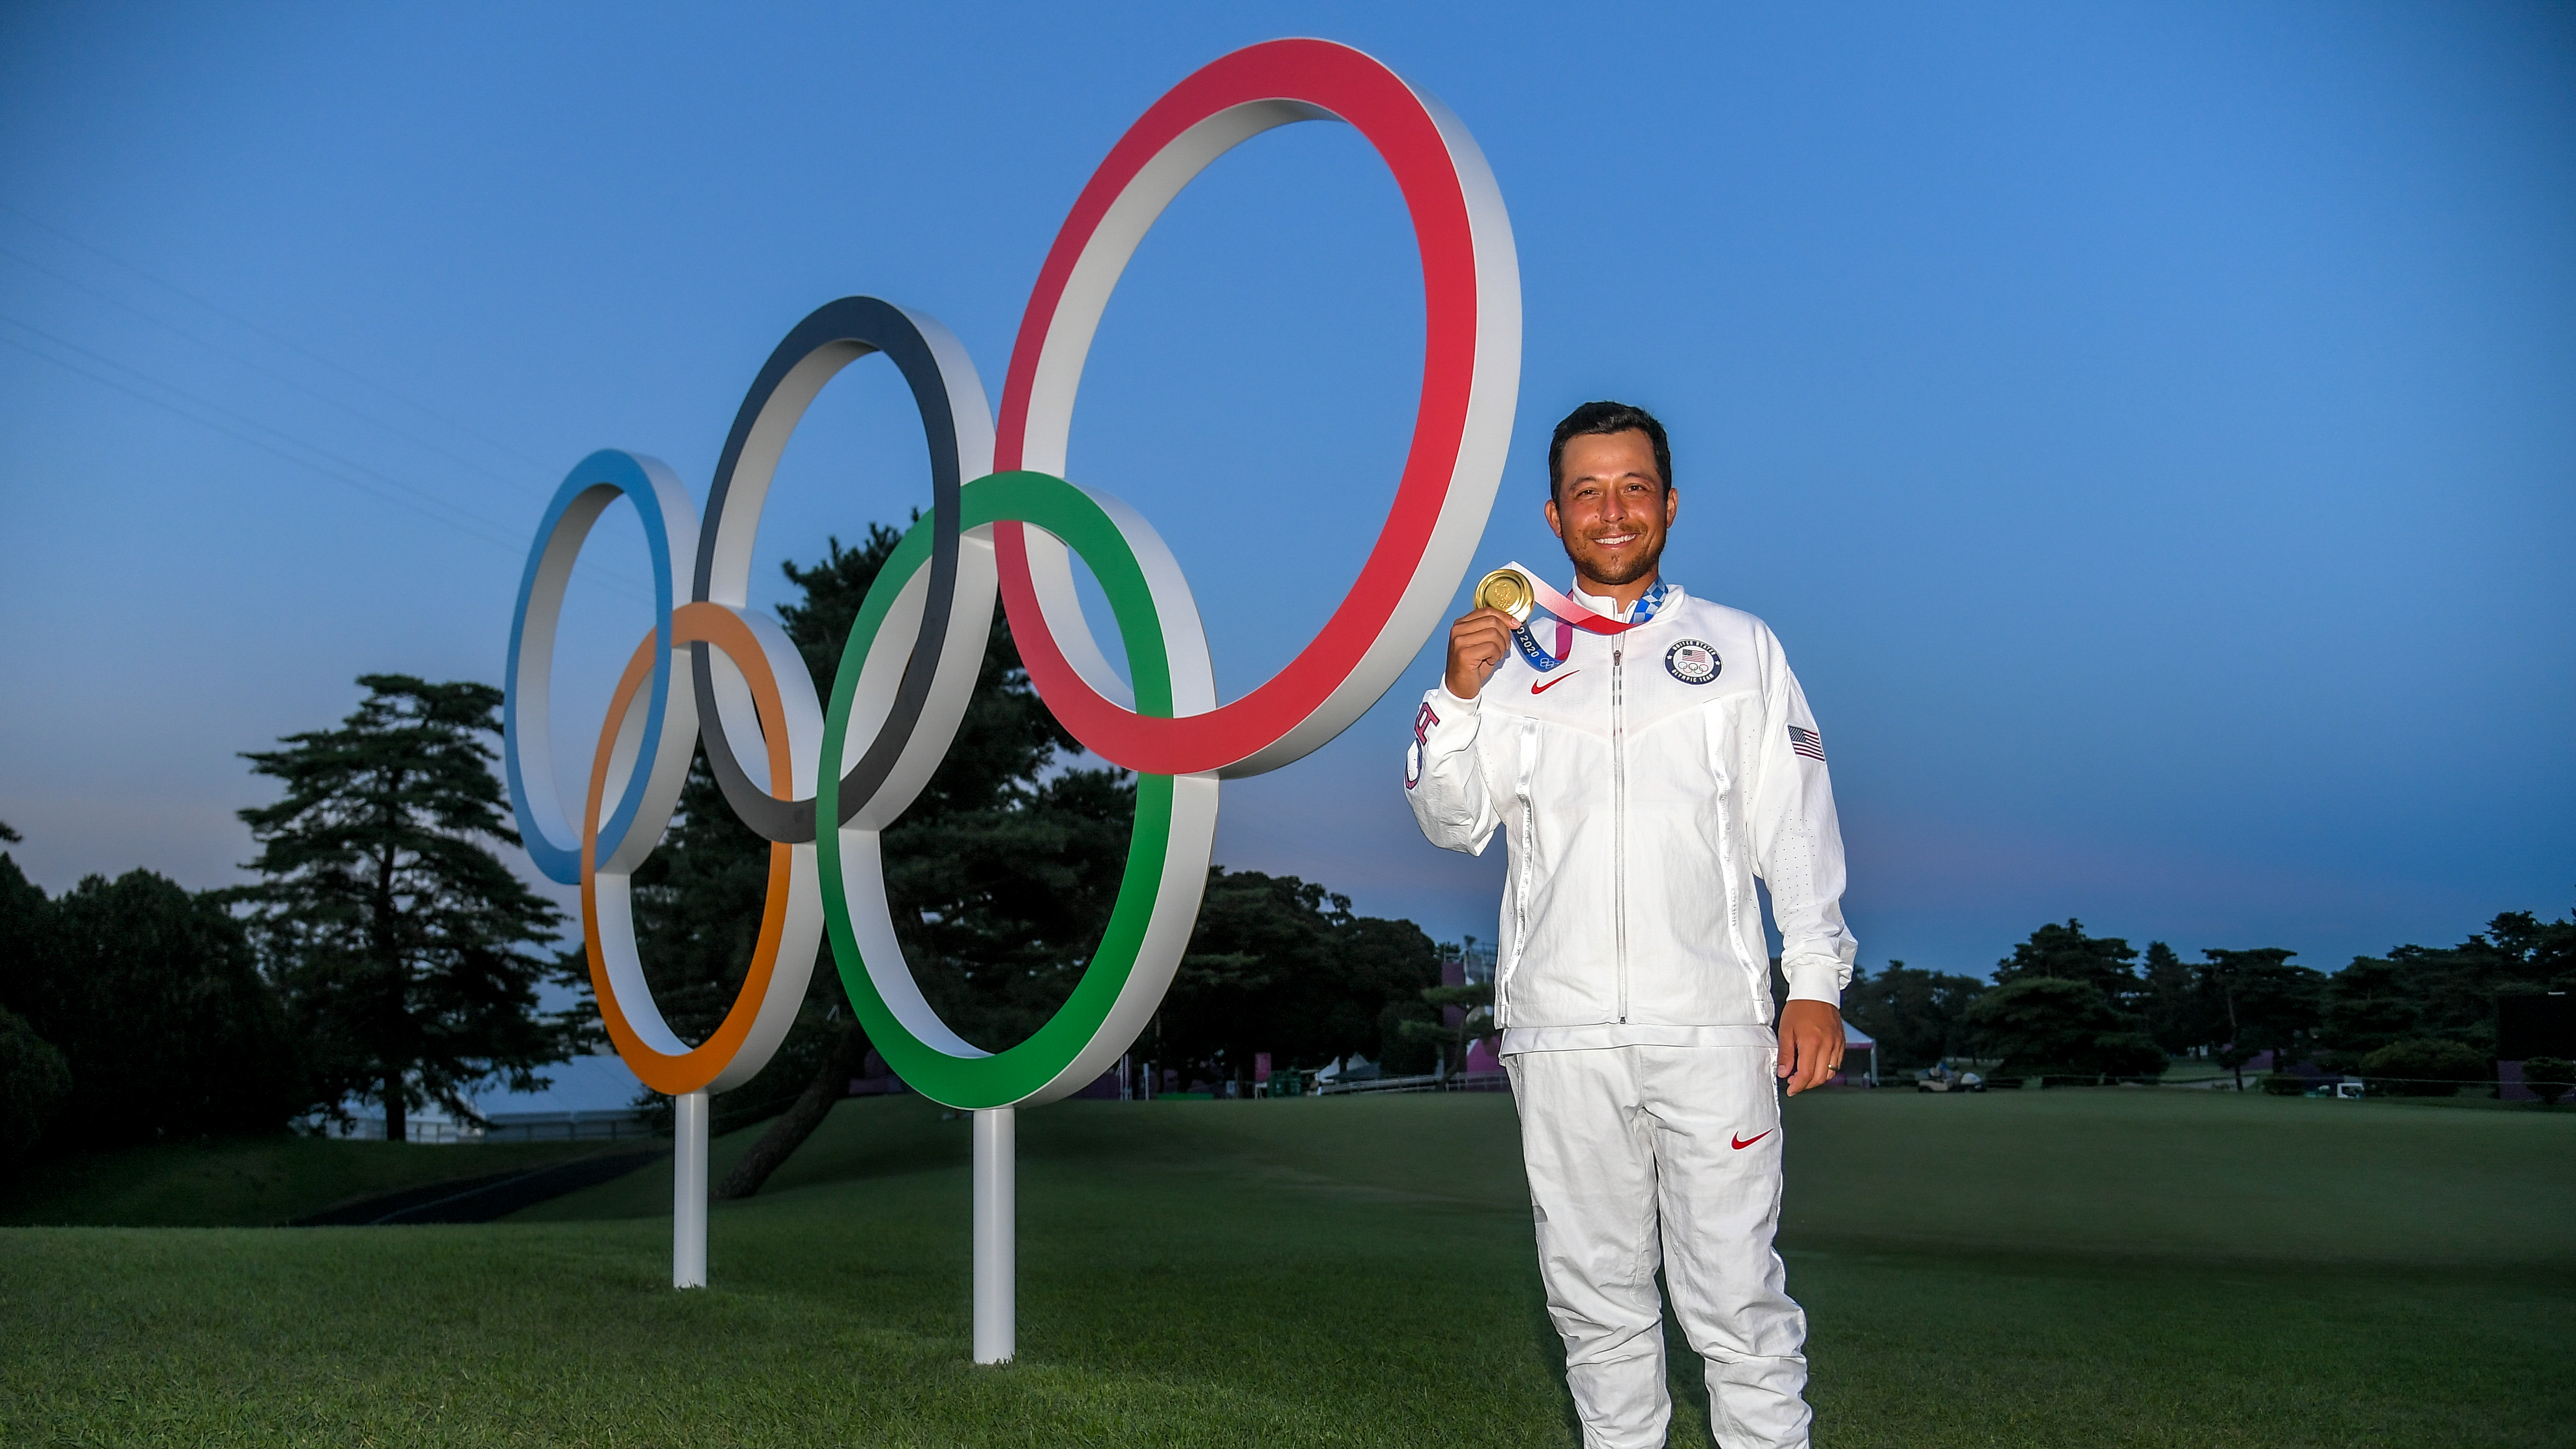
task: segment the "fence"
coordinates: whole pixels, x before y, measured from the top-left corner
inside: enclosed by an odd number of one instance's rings
[[[2021,1077],[1996,1076],[1983,1079],[1988,1089],[2069,1089],[2099,1087],[2154,1087],[2182,1091],[2240,1091],[2278,1095],[2324,1094],[2339,1086],[2356,1085],[2370,1098],[2453,1095],[2465,1088],[2484,1089],[2492,1096],[2501,1088],[2498,1078],[2462,1079],[2425,1079],[2354,1074],[2307,1076],[2292,1074],[2248,1073],[2241,1080],[2229,1075],[2180,1081],[2140,1076],[2056,1075]],[[1910,1081],[1892,1079],[1881,1083],[1882,1088],[1910,1085]],[[2424,1091],[2420,1088],[2445,1088],[2449,1091]]]
[[[2492,1095],[2501,1087],[2498,1079],[2428,1079],[2348,1074],[2340,1076],[2299,1077],[2293,1074],[2249,1074],[2242,1079],[2241,1091],[2296,1095],[2352,1083],[2361,1084],[2364,1095],[2374,1098],[2453,1095],[2463,1088],[2484,1088]],[[2227,1076],[2176,1082],[2159,1077],[2090,1075],[2050,1075],[2022,1077],[1996,1076],[1983,1078],[1985,1087],[1995,1090],[2112,1087],[2156,1087],[2177,1090],[2240,1090],[2237,1080]],[[1510,1091],[1507,1073],[1489,1073],[1392,1077],[1323,1085],[1313,1094],[1322,1096],[1445,1091]],[[1878,1082],[1880,1089],[1914,1086],[1912,1078],[1891,1078]],[[2268,1083],[2283,1081],[2297,1084],[2292,1092]],[[2449,1087],[2450,1092],[2430,1092],[2417,1089]]]
[[[1508,1076],[1503,1073],[1459,1074],[1447,1076],[1429,1075],[1383,1078],[1347,1083],[1333,1083],[1322,1086],[1315,1094],[1325,1096],[1376,1093],[1401,1093],[1446,1091],[1489,1092],[1509,1090]]]
[[[495,1114],[481,1124],[438,1117],[411,1117],[406,1124],[406,1141],[424,1145],[556,1141],[616,1141],[648,1139],[658,1135],[644,1113],[636,1109]],[[387,1133],[382,1115],[360,1116],[343,1125],[325,1127],[324,1135],[351,1140],[382,1141]]]
[[[496,1114],[488,1119],[481,1140],[490,1142],[575,1141],[617,1141],[656,1137],[657,1133],[640,1110],[573,1112],[549,1114]]]

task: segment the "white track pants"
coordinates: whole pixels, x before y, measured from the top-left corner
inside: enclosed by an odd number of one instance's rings
[[[1715,1438],[1726,1449],[1792,1449],[1809,1443],[1803,1310],[1786,1295],[1784,1266],[1772,1246],[1783,1185],[1775,1049],[1755,1047],[1633,1047],[1520,1053],[1507,1059],[1519,1113],[1543,1281],[1550,1313],[1566,1347],[1569,1385],[1589,1449],[1655,1449],[1665,1443],[1669,1414],[1662,1315],[1654,1278],[1660,1261],[1685,1338],[1705,1362]]]

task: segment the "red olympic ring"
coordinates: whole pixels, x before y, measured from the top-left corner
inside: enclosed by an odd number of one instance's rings
[[[1517,385],[1520,324],[1517,266],[1507,217],[1481,152],[1450,112],[1368,55],[1331,42],[1285,39],[1225,55],[1180,82],[1132,125],[1085,186],[1044,262],[1015,343],[996,426],[995,469],[1030,469],[1062,476],[1073,393],[1107,296],[1144,232],[1181,187],[1216,156],[1257,132],[1296,120],[1338,118],[1358,128],[1393,173],[1410,214],[1422,265],[1426,314],[1424,374],[1411,443],[1391,508],[1357,579],[1315,639],[1275,676],[1230,704],[1173,719],[1141,716],[1106,697],[1074,666],[1039,600],[1023,524],[1004,522],[994,528],[1000,590],[1027,672],[1054,715],[1094,754],[1141,773],[1247,775],[1291,762],[1339,732],[1386,689],[1447,610],[1488,515],[1502,466]]]

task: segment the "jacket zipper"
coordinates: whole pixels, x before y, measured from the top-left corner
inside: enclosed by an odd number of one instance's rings
[[[1522,863],[1514,881],[1514,905],[1512,959],[1508,968],[1498,968],[1494,1002],[1495,1023],[1498,1027],[1509,1028],[1507,989],[1510,976],[1515,973],[1527,939],[1527,899],[1530,864],[1536,853],[1534,806],[1525,793],[1522,802],[1524,847]],[[1524,749],[1534,748],[1535,740],[1525,740]]]
[[[1516,791],[1522,810],[1521,848],[1513,881],[1513,912],[1511,949],[1508,963],[1498,956],[1495,990],[1495,1024],[1508,1029],[1510,1016],[1508,986],[1527,944],[1528,887],[1538,848],[1532,787],[1538,738],[1534,719],[1523,717],[1519,756],[1519,775]]]
[[[1626,1024],[1629,1013],[1629,968],[1625,929],[1625,806],[1623,649],[1614,647],[1611,702],[1612,715],[1614,836],[1614,936],[1617,972],[1618,1022]]]

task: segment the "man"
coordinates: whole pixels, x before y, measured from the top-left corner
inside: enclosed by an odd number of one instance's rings
[[[1780,1080],[1796,1094],[1838,1071],[1844,1043],[1838,1002],[1857,948],[1840,915],[1845,865],[1819,730],[1775,637],[1757,617],[1690,597],[1658,573],[1678,505],[1665,429],[1641,408],[1598,401],[1575,409],[1554,432],[1545,516],[1575,568],[1575,596],[1522,629],[1498,609],[1480,608],[1454,623],[1443,684],[1425,694],[1407,764],[1407,795],[1425,836],[1446,848],[1479,854],[1498,827],[1509,843],[1494,1010],[1520,1115],[1543,1280],[1588,1449],[1662,1446],[1669,1416],[1656,1268],[1663,1267],[1678,1321],[1705,1364],[1715,1434],[1721,1445],[1781,1449],[1809,1444],[1803,1319],[1772,1246],[1781,1194]],[[1790,990],[1776,1030],[1756,879],[1768,885]]]

